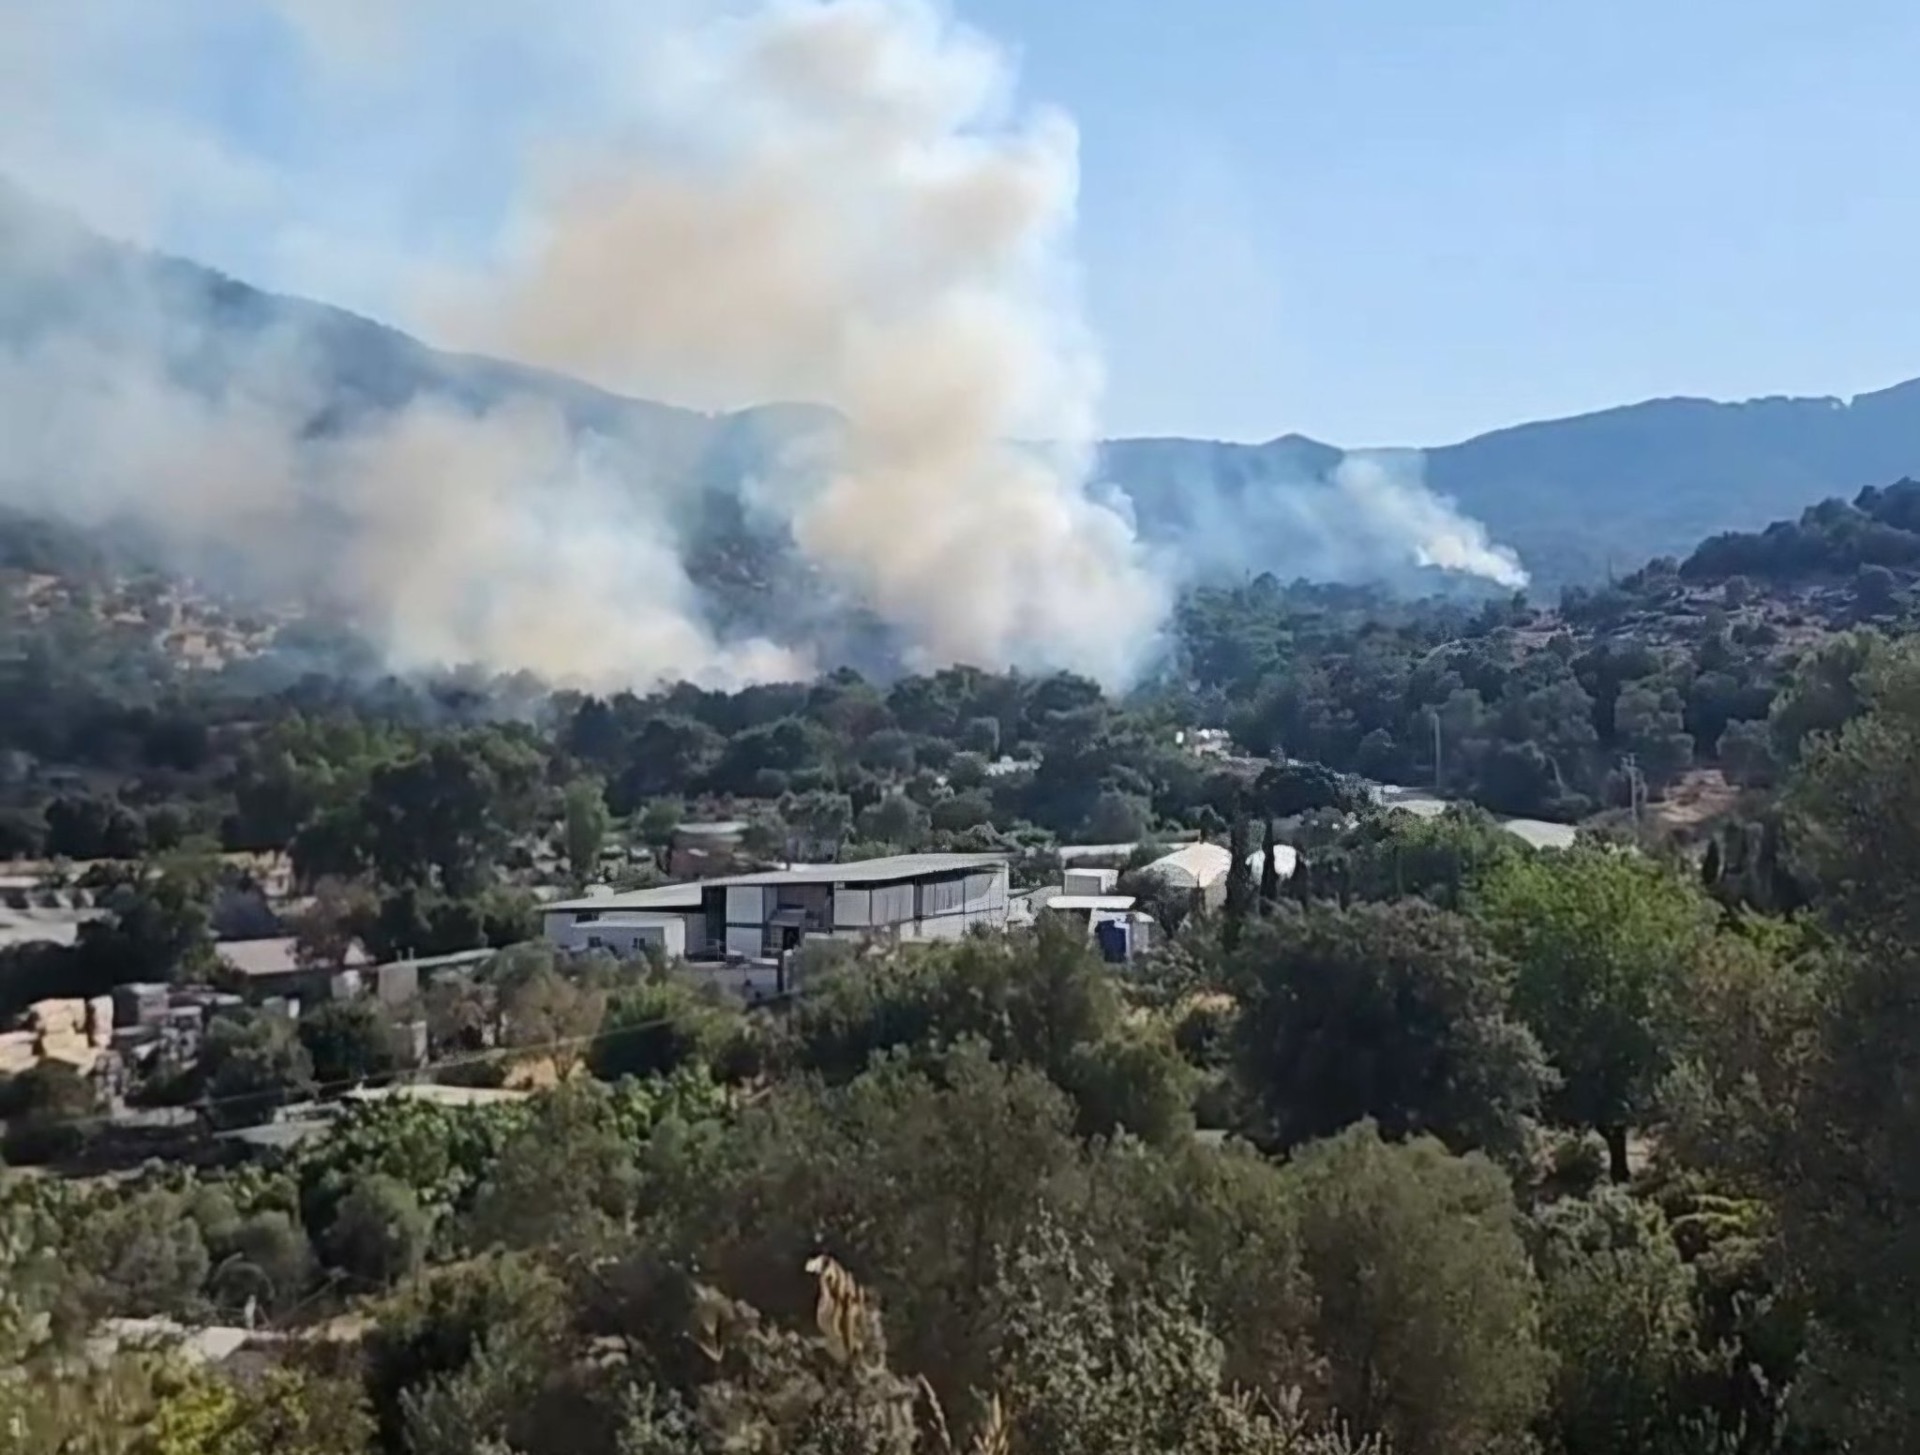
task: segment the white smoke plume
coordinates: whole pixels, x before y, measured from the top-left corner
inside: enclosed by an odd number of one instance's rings
[[[1131,497],[1109,484],[1101,488],[1153,544],[1156,565],[1170,579],[1201,584],[1263,573],[1325,581],[1383,582],[1415,589],[1432,589],[1423,571],[1443,571],[1510,589],[1524,588],[1529,578],[1515,552],[1490,540],[1485,528],[1426,485],[1424,453],[1411,449],[1345,452],[1298,439],[1251,446],[1172,441],[1125,442],[1116,447],[1132,484]]]
[[[1410,555],[1415,565],[1467,574],[1513,590],[1524,589],[1530,577],[1512,549],[1491,542],[1484,525],[1460,513],[1452,501],[1434,493],[1424,484],[1422,456],[1416,450],[1348,454],[1336,471],[1335,484],[1343,506],[1352,509],[1352,530],[1389,551],[1397,549]]]
[[[342,605],[385,645],[396,668],[428,668],[476,662],[503,670],[532,669],[554,681],[610,686],[681,677],[723,686],[809,673],[808,660],[763,640],[718,641],[700,620],[660,496],[596,462],[592,442],[575,438],[553,406],[513,401],[480,413],[428,399],[334,439],[302,438],[304,425],[331,403],[307,370],[306,339],[295,325],[241,343],[221,373],[238,372],[234,384],[207,390],[182,381],[179,364],[210,344],[199,321],[165,293],[113,293],[114,310],[102,342],[79,328],[0,352],[0,499],[92,524],[134,518],[192,562],[217,546],[245,557],[249,582]]]
[[[1151,648],[1169,601],[1125,521],[1085,492],[1101,380],[1070,270],[1077,143],[1063,116],[1017,108],[1008,56],[925,0],[762,0],[741,4],[579,0],[564,16],[504,0],[275,0],[276,29],[246,0],[98,1],[78,28],[62,0],[14,0],[0,20],[0,76],[35,77],[0,135],[0,172],[146,238],[251,229],[267,273],[318,260],[430,340],[560,369],[626,393],[709,410],[785,400],[827,406],[840,424],[752,486],[754,502],[784,518],[801,553],[827,581],[895,627],[920,661],[1076,668],[1117,684]],[[317,444],[310,423],[330,407],[297,322],[247,340],[236,383],[184,385],[204,322],[161,300],[117,298],[97,348],[45,333],[2,358],[7,493],[61,480],[53,502],[86,514],[136,513],[187,541],[209,537],[313,576],[298,523],[318,500],[341,521],[322,574],[375,625],[401,663],[466,660],[599,685],[792,676],[810,663],[763,640],[724,640],[702,620],[681,560],[679,480],[635,478],[632,452],[598,448],[548,407],[427,401]],[[203,93],[259,59],[242,41],[280,56],[304,102],[295,136],[350,136],[356,215],[267,145],[237,146]],[[501,91],[487,122],[495,197],[462,196],[482,220],[457,239],[409,227],[411,194],[451,185],[437,105],[494,81]],[[158,77],[123,95],[114,88],[142,55]],[[176,51],[152,51],[163,7]]]
[[[781,481],[794,537],[804,554],[908,634],[923,660],[1079,667],[1113,683],[1147,650],[1168,603],[1122,520],[1085,493],[1100,377],[1065,264],[1075,196],[1075,134],[1060,115],[1010,116],[1006,58],[926,5],[900,0],[780,1],[667,32],[635,77],[643,142],[583,146],[543,159],[523,200],[522,246],[447,301],[446,324],[466,343],[578,373],[629,392],[721,409],[782,398],[828,405],[844,422],[817,477]]]

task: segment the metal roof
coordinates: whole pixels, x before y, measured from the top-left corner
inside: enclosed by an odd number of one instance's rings
[[[481,964],[497,956],[501,951],[488,947],[483,947],[431,956],[410,957],[382,962],[377,968],[386,969],[398,966],[409,966],[415,969],[427,971],[458,968],[464,966]]]
[[[972,853],[929,853],[895,855],[865,860],[804,866],[700,881],[702,887],[752,887],[764,885],[799,884],[845,885],[891,883],[932,876],[1005,867],[1007,861],[1004,855]]]
[[[332,1130],[333,1124],[330,1119],[316,1117],[269,1123],[225,1131],[218,1134],[223,1138],[264,1150],[290,1150],[309,1140],[324,1136]]]
[[[322,975],[337,969],[366,969],[372,963],[357,942],[351,947],[345,964],[339,967],[326,966],[302,967],[295,956],[296,940],[291,935],[247,940],[223,941],[215,945],[216,953],[237,973],[250,979],[307,974]]]
[[[543,905],[543,912],[597,912],[693,910],[700,908],[703,890],[803,884],[834,885],[864,885],[893,883],[934,876],[1004,867],[1007,861],[1004,855],[973,853],[897,854],[868,860],[793,866],[785,869],[718,877],[624,893],[605,895]]]
[[[1576,826],[1532,819],[1513,818],[1500,820],[1501,827],[1538,849],[1567,849],[1576,841],[1578,831]]]
[[[541,905],[542,912],[574,912],[597,911],[604,913],[623,911],[692,911],[701,908],[701,891],[705,884],[717,881],[696,881],[586,897]]]
[[[1123,895],[1075,895],[1057,894],[1044,901],[1045,909],[1056,911],[1124,912],[1132,909],[1136,902],[1135,897]]]

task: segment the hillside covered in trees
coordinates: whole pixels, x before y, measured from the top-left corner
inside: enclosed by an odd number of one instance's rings
[[[1912,875],[1920,859],[1920,678],[1904,589],[1864,599],[1846,568],[1717,575],[1667,560],[1557,605],[1420,603],[1264,579],[1189,595],[1162,673],[1117,700],[1082,679],[971,672],[597,697],[481,677],[389,679],[311,622],[260,620],[85,539],[18,524],[5,550],[4,826],[11,855],[91,906],[77,941],[0,951],[0,1012],[133,982],[217,983],[221,907],[264,862],[289,867],[301,956],[324,967],[356,940],[379,958],[493,947],[419,1005],[434,1078],[481,1087],[477,1102],[363,1095],[402,1074],[387,1010],[367,1001],[223,1015],[194,1063],[139,1089],[137,1107],[175,1131],[128,1148],[91,1082],[50,1061],[0,1086],[0,1449],[170,1455],[717,1455],[726,1451],[1471,1455],[1838,1455],[1920,1442],[1920,1338],[1906,1250],[1920,1225],[1907,1177]],[[848,857],[930,846],[1003,850],[1042,880],[1059,845],[1193,836],[1296,847],[1291,877],[1237,862],[1217,908],[1138,887],[1170,933],[1124,974],[1061,920],[958,944],[816,955],[798,1001],[749,1010],[669,963],[558,955],[536,942],[538,892],[600,880],[644,885],[683,815],[739,816],[750,856]],[[1498,811],[1598,817],[1573,850],[1535,851],[1471,805],[1428,819],[1377,809],[1348,775],[1426,783]],[[312,1103],[334,1114],[266,1147],[231,1137]],[[166,1329],[238,1329],[238,1353],[175,1344]]]
[[[1906,574],[1839,541],[1895,539],[1913,487],[1897,486],[1751,537],[1713,539],[1683,562],[1658,561],[1604,589],[1569,591],[1558,605],[1397,600],[1363,588],[1282,583],[1270,577],[1197,589],[1183,599],[1157,669],[1122,698],[1072,676],[1024,677],[965,669],[879,680],[845,669],[815,681],[716,693],[683,686],[598,697],[469,672],[427,680],[384,677],[369,647],[318,617],[268,613],[195,590],[142,562],[137,543],[16,516],[0,534],[0,669],[7,689],[0,721],[0,851],[16,857],[120,858],[197,839],[230,851],[296,851],[317,870],[353,869],[356,856],[321,853],[323,811],[348,814],[382,763],[408,763],[430,748],[522,753],[530,782],[525,815],[504,814],[505,837],[525,833],[575,780],[594,780],[615,819],[677,811],[753,817],[774,837],[799,827],[828,847],[844,842],[1026,844],[1221,829],[1251,765],[1284,756],[1383,781],[1422,784],[1508,814],[1575,820],[1632,804],[1626,760],[1653,801],[1704,771],[1761,784],[1797,754],[1796,703],[1849,631],[1902,629],[1914,605]],[[1240,763],[1192,751],[1197,728],[1228,729]],[[1787,539],[1816,541],[1769,568],[1736,571]]]
[[[1167,952],[1121,978],[1060,921],[1009,936],[829,960],[786,1012],[741,1011],[657,966],[511,950],[486,969],[504,1036],[466,1070],[539,1055],[560,1075],[555,1088],[497,1106],[367,1101],[290,1148],[89,1180],[8,1173],[0,1187],[0,1428],[17,1451],[372,1452],[1106,1452],[1770,1452],[1906,1449],[1920,1434],[1920,1339],[1906,1248],[1920,1223],[1904,1170],[1913,1077],[1911,867],[1920,860],[1920,660],[1908,646],[1877,653],[1837,731],[1814,734],[1777,803],[1805,898],[1791,913],[1766,913],[1689,861],[1601,842],[1537,852],[1466,810],[1433,820],[1369,813],[1317,844],[1284,889],[1238,876],[1222,913],[1191,917]],[[340,1061],[351,1027],[289,1037],[258,1012],[222,1036],[207,1105],[227,1113],[380,1067]],[[73,1085],[51,1070],[10,1089],[9,1157],[30,1161],[86,1143],[94,1123]],[[148,1348],[154,1322],[253,1325],[243,1361]]]

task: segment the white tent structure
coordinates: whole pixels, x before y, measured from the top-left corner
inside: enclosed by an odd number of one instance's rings
[[[1158,879],[1169,887],[1199,893],[1212,906],[1224,901],[1227,877],[1232,863],[1231,851],[1220,845],[1202,842],[1184,846],[1147,865],[1139,872]],[[1292,845],[1276,845],[1277,869],[1281,880],[1287,879],[1297,867],[1298,855]],[[1257,881],[1263,870],[1266,850],[1262,848],[1248,855],[1247,863]]]

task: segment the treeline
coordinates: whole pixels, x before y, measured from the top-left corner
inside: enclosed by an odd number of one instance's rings
[[[1241,589],[1196,592],[1183,611],[1179,652],[1161,675],[1119,700],[1077,676],[1025,677],[960,668],[878,684],[845,670],[818,681],[713,693],[682,685],[652,693],[527,699],[524,684],[432,687],[388,683],[376,691],[316,680],[263,696],[224,695],[180,681],[155,705],[78,706],[61,727],[0,717],[0,739],[14,750],[15,777],[0,789],[0,848],[18,856],[131,857],[203,838],[227,850],[283,850],[312,825],[320,800],[368,779],[376,759],[487,752],[489,740],[538,757],[534,776],[554,792],[590,776],[616,820],[680,809],[762,819],[776,837],[789,828],[824,856],[847,844],[986,847],[1050,839],[1111,842],[1182,830],[1218,831],[1244,803],[1247,771],[1196,753],[1179,738],[1202,726],[1226,726],[1241,756],[1312,761],[1379,780],[1430,784],[1503,813],[1572,819],[1627,799],[1620,760],[1633,754],[1654,793],[1695,764],[1716,762],[1726,724],[1764,720],[1786,673],[1776,635],[1730,620],[1698,619],[1676,634],[1577,632],[1516,603],[1478,611],[1397,609],[1357,592],[1333,601],[1259,580]],[[30,663],[15,662],[23,694],[35,691]],[[66,700],[53,690],[37,713],[59,715]]]
[[[1187,633],[1203,645],[1190,667],[1197,701],[1222,716],[1247,751],[1310,759],[1381,781],[1431,785],[1504,814],[1570,820],[1630,801],[1624,760],[1632,756],[1647,787],[1656,795],[1696,764],[1714,764],[1728,723],[1765,720],[1786,673],[1776,634],[1722,615],[1680,616],[1651,627],[1578,625],[1515,600],[1466,611],[1378,613],[1360,601],[1304,609],[1298,597],[1258,580],[1247,587],[1197,593],[1187,608]]]
[[[533,750],[555,802],[571,781],[594,778],[615,820],[682,810],[761,819],[771,835],[821,846],[1020,845],[1045,838],[1110,841],[1178,830],[1218,831],[1242,804],[1232,776],[1175,743],[1183,729],[1227,727],[1240,754],[1313,761],[1376,779],[1428,785],[1507,814],[1572,820],[1632,800],[1626,758],[1654,796],[1696,766],[1722,766],[1726,727],[1765,722],[1796,659],[1831,622],[1793,627],[1762,608],[1751,585],[1767,573],[1727,576],[1716,600],[1702,601],[1698,581],[1723,575],[1710,541],[1683,567],[1660,561],[1602,591],[1570,591],[1558,610],[1510,602],[1397,601],[1360,588],[1282,584],[1270,577],[1192,591],[1180,604],[1163,659],[1141,686],[1116,699],[1073,675],[1027,677],[962,669],[877,683],[846,670],[817,681],[714,694],[685,686],[601,697],[546,693],[536,682],[464,673],[426,684],[379,677],[362,646],[311,623],[278,627],[264,656],[188,671],[125,612],[15,610],[0,629],[0,852],[19,857],[136,857],[202,841],[227,849],[282,850],[309,824],[312,793],[286,765],[291,754],[309,778],[354,782],[364,762],[308,765],[322,736],[346,753],[418,753],[494,730]],[[1906,529],[1920,488],[1904,483],[1744,540],[1816,531],[1835,542]],[[1875,578],[1849,586],[1859,619],[1893,620],[1901,586]],[[1812,569],[1790,552],[1780,570]]]
[[[1905,479],[1889,487],[1865,487],[1851,503],[1832,497],[1807,509],[1797,521],[1776,521],[1759,532],[1727,532],[1706,540],[1679,566],[1681,577],[1693,582],[1722,582],[1738,576],[1774,584],[1853,576],[1870,589],[1889,582],[1909,580],[1920,564],[1920,483]]]
[[[465,1111],[400,1102],[353,1109],[324,1137],[262,1162],[81,1185],[20,1177],[0,1197],[0,1419],[21,1451],[517,1452],[521,1455],[976,1451],[1476,1455],[1825,1455],[1920,1446],[1920,1205],[1907,1170],[1920,1082],[1912,947],[1920,942],[1920,649],[1869,650],[1845,706],[1807,734],[1779,799],[1780,854],[1804,892],[1794,913],[1768,913],[1695,864],[1600,841],[1536,853],[1481,815],[1369,816],[1312,846],[1289,882],[1237,871],[1223,913],[1199,912],[1139,975],[1117,979],[1071,926],[810,962],[805,996],[783,1016],[728,1007],[655,966],[511,953],[484,976],[497,998],[437,1013],[506,1043],[478,1061],[548,1060],[557,1088],[516,1105]],[[251,1308],[275,1334],[272,1376],[240,1379],[132,1355],[75,1362],[73,1342],[111,1317],[242,1318]],[[306,1094],[325,1070],[379,1079],[347,1025],[304,1035],[260,1019],[231,1048],[217,1106]]]
[[[1182,604],[1162,670],[1120,699],[1073,675],[1026,677],[960,668],[880,684],[844,670],[817,681],[717,693],[681,685],[646,694],[548,695],[530,681],[461,674],[430,683],[310,674],[266,684],[260,664],[187,672],[140,633],[119,637],[85,615],[23,616],[5,625],[12,647],[0,665],[0,853],[20,857],[136,859],[194,848],[294,853],[305,878],[371,879],[379,897],[409,883],[461,901],[530,869],[529,849],[590,792],[598,794],[614,843],[659,844],[680,814],[747,818],[758,849],[817,857],[923,847],[1026,849],[1066,840],[1111,842],[1183,832],[1221,833],[1236,815],[1274,811],[1249,790],[1260,760],[1299,759],[1375,779],[1429,785],[1503,813],[1570,820],[1631,802],[1636,778],[1653,797],[1700,764],[1757,782],[1771,769],[1749,767],[1819,634],[1793,641],[1728,585],[1718,605],[1691,600],[1679,573],[1656,564],[1605,594],[1570,597],[1557,615],[1516,601],[1397,603],[1356,588],[1284,586],[1270,578],[1193,592]],[[1248,767],[1196,754],[1179,736],[1199,726],[1226,727]],[[405,806],[452,803],[435,824]],[[395,828],[439,842],[398,846]]]

